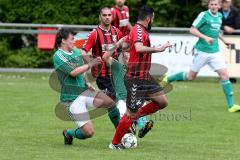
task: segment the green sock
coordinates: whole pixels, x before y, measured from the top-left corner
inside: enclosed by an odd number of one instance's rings
[[[168,77],[168,82],[170,83],[174,81],[185,81],[186,79],[186,73],[184,72],[181,72],[177,73]]]
[[[80,128],[75,128],[77,129],[68,129],[67,132],[68,135],[71,136],[75,138],[82,139],[86,139],[86,137],[84,133]]]
[[[113,107],[108,110],[108,115],[111,121],[115,127],[115,129],[118,125],[120,118],[120,114],[118,109],[115,104]]]
[[[228,80],[226,81],[221,81],[221,84],[223,88],[224,93],[226,97],[228,106],[230,109],[232,107],[234,103],[233,96],[233,91],[231,82]]]

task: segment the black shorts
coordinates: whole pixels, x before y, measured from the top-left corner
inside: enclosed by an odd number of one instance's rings
[[[115,100],[116,98],[116,93],[114,87],[113,88],[112,82],[110,76],[105,76],[107,77],[97,77],[96,82],[97,85],[99,89],[105,91],[107,95],[111,97],[111,98]]]
[[[149,99],[149,94],[153,94],[163,90],[163,88],[157,83],[153,77],[152,76],[150,80],[137,79],[133,79],[125,78],[125,84],[127,91],[127,101],[126,99],[127,108],[133,111],[137,111],[144,103],[144,101]]]

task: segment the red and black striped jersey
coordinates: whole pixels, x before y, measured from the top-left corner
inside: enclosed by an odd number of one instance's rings
[[[122,32],[123,36],[126,36],[129,32],[128,27],[127,27],[130,22],[129,21],[129,10],[127,6],[123,6],[122,9],[120,9],[116,6],[112,7],[114,8],[111,8],[112,13],[112,17],[113,21],[112,24],[116,27]]]
[[[133,78],[149,80],[150,78],[150,73],[149,73],[151,66],[151,53],[147,53],[143,52],[140,53],[136,52],[135,45],[136,42],[140,42],[145,46],[146,46],[150,47],[150,43],[149,34],[146,28],[140,24],[137,23],[132,29],[127,38],[126,41],[130,46],[130,56],[127,67],[127,72],[126,77],[129,78]]]
[[[122,38],[122,34],[120,30],[113,26],[110,26],[110,29],[107,31],[101,28],[101,26],[99,26],[95,29],[93,29],[88,36],[88,39],[86,40],[84,45],[83,48],[86,52],[90,51],[92,48],[92,55],[95,57],[102,57],[108,46],[113,44],[117,42],[118,40]],[[101,65],[93,67],[92,70],[92,75],[95,77],[104,77],[108,75],[110,75],[110,70],[107,66],[105,61],[103,61]],[[116,50],[114,54],[113,53],[113,58],[118,58],[118,54]]]

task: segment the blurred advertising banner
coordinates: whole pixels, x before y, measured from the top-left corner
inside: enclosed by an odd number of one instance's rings
[[[151,41],[151,45],[154,46],[162,45],[168,41],[173,45],[171,48],[165,50],[165,52],[153,54],[152,59],[152,63],[159,63],[167,67],[168,67],[168,73],[171,74],[181,71],[189,71],[193,58],[194,53],[194,49],[193,48],[198,39],[195,37],[189,34],[160,34],[152,33],[154,34],[150,34]],[[220,41],[219,40],[220,47],[220,51],[223,55],[226,61],[230,77],[240,77],[240,39],[239,35],[227,36],[224,37],[235,44],[228,48]],[[217,76],[217,74],[213,71],[212,71],[210,67],[206,66],[202,68],[203,69],[199,72],[199,76]]]

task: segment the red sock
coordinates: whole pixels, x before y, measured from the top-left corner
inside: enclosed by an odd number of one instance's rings
[[[151,102],[147,104],[140,108],[139,107],[138,113],[139,117],[145,116],[156,112],[161,109],[163,108],[161,107],[156,103],[154,102]]]
[[[133,122],[133,118],[130,117],[125,114],[121,119],[116,129],[112,142],[112,144],[117,144],[121,143],[121,140],[122,138],[126,133],[132,124]]]

